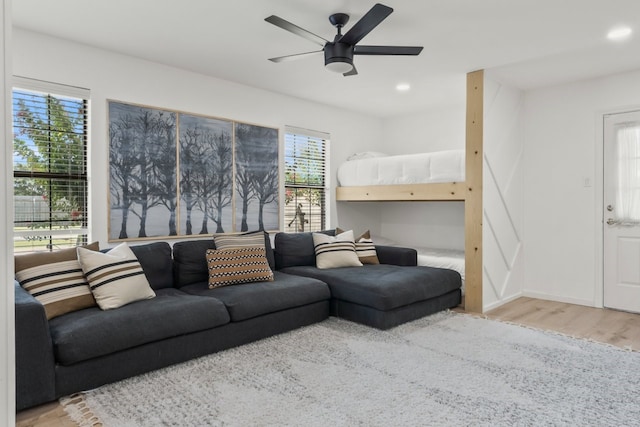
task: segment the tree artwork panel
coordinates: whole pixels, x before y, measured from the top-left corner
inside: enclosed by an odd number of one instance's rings
[[[277,129],[234,122],[230,120],[124,103],[110,100],[108,104],[109,140],[109,241],[165,237],[193,236],[253,230],[277,230],[279,226],[279,141]]]
[[[232,138],[233,126],[232,122],[206,117],[184,114],[179,114],[180,127],[179,138],[181,225],[185,235],[233,232],[232,198],[233,194],[233,153]]]
[[[279,226],[279,176],[278,133],[277,129],[235,122],[235,211],[236,231],[263,230],[277,230]]]
[[[109,240],[118,240],[164,236],[174,236],[178,235],[177,218],[177,209],[178,205],[176,172],[177,168],[176,149],[176,113],[152,108],[109,101],[109,173],[110,221]]]

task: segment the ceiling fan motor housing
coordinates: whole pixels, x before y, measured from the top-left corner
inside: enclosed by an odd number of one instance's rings
[[[336,42],[334,43],[326,43],[324,50],[325,62],[325,66],[330,63],[337,62],[345,62],[349,64],[353,65],[353,56],[354,46],[344,43]]]

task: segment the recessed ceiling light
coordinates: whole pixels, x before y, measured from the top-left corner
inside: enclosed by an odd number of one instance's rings
[[[407,83],[400,83],[396,85],[396,90],[403,92],[410,90],[410,85]]]
[[[607,37],[609,40],[616,41],[621,41],[626,39],[629,38],[632,32],[631,28],[627,27],[618,27],[613,29],[608,32]]]

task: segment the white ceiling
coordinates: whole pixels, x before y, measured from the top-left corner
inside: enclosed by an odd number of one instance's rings
[[[381,0],[395,11],[360,43],[370,45],[423,45],[424,49],[419,57],[357,56],[353,59],[360,75],[347,77],[324,70],[322,54],[284,63],[273,63],[266,58],[316,50],[317,45],[265,22],[264,17],[274,14],[327,39],[332,39],[336,32],[327,19],[330,14],[343,11],[352,17],[345,31],[373,6],[374,1],[352,0],[101,0],[13,0],[13,26],[84,43],[113,51],[276,92],[382,117],[398,115],[444,105],[464,103],[465,74],[476,69],[492,69],[501,80],[525,89],[545,86],[640,68],[640,0]],[[606,33],[617,25],[628,25],[636,32],[625,43],[611,43],[606,38]],[[395,84],[408,81],[413,88],[407,93],[396,92]]]

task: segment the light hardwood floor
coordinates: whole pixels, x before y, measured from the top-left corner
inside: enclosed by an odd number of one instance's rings
[[[552,330],[572,336],[611,344],[620,347],[640,351],[640,314],[631,313],[606,309],[601,309],[558,302],[522,297],[486,313],[486,317],[515,323],[545,330]]]
[[[552,330],[572,336],[607,343],[624,348],[640,351],[640,314],[634,314],[605,309],[600,309],[523,297],[484,314],[488,318],[514,323],[545,330]],[[17,427],[76,427],[76,424],[69,419],[60,405],[55,402],[17,413]]]

